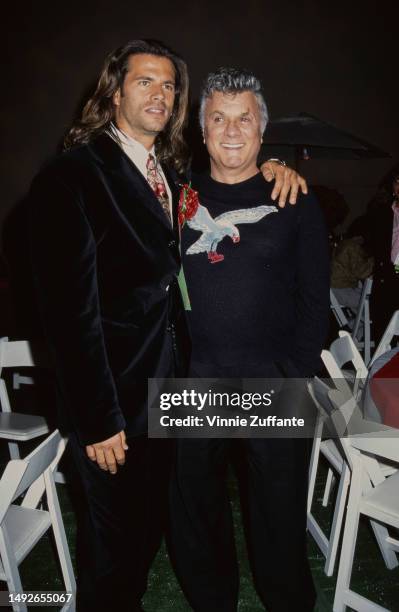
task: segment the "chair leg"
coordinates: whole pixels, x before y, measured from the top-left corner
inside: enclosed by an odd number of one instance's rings
[[[316,480],[318,466],[320,454],[321,436],[321,431],[324,423],[316,423],[315,436],[313,442],[310,462],[309,471],[308,496],[307,501],[307,512],[310,513],[311,511],[313,499]]]
[[[45,479],[48,504],[48,508],[51,518],[53,531],[57,550],[65,586],[67,592],[72,592],[74,600],[76,593],[76,583],[69,550],[62,518],[61,511],[54,481],[53,475],[49,468],[44,475]],[[73,610],[70,605],[64,609]]]
[[[355,465],[352,473],[348,504],[341,552],[333,607],[333,612],[345,612],[347,605],[347,600],[346,595],[349,590],[358,531],[359,521],[359,505],[362,489],[362,472],[361,467]]]
[[[371,357],[371,345],[370,322],[369,299],[367,298],[365,302],[364,313],[364,360],[367,366],[369,362]]]
[[[336,502],[331,530],[330,534],[329,543],[324,571],[327,576],[332,576],[334,569],[335,563],[341,532],[343,519],[344,515],[348,489],[350,481],[350,470],[345,462],[342,471]]]
[[[23,589],[18,568],[17,562],[13,553],[12,546],[9,540],[8,535],[4,529],[5,528],[0,528],[0,548],[4,570],[7,580],[8,592],[23,593]],[[13,603],[12,608],[13,612],[29,612],[25,603]]]
[[[328,504],[330,495],[335,482],[335,477],[333,472],[331,468],[329,468],[328,471],[322,503],[323,507],[326,507]]]
[[[9,442],[8,445],[9,453],[11,461],[12,460],[16,460],[20,459],[20,455],[19,448],[18,444],[14,442]]]

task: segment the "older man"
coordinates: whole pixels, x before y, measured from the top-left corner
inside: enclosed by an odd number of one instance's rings
[[[199,193],[200,204],[196,214],[186,225],[182,237],[182,252],[192,306],[190,321],[193,345],[191,372],[192,377],[306,377],[316,372],[327,329],[329,312],[329,275],[327,238],[321,212],[312,196],[301,196],[297,206],[279,209],[273,206],[270,187],[259,172],[256,162],[267,120],[267,111],[258,79],[250,73],[233,69],[221,69],[207,77],[201,99],[200,120],[211,163],[211,175],[193,176],[193,186]],[[272,612],[310,612],[314,605],[314,591],[306,553],[306,500],[308,457],[308,441],[300,439],[249,439],[239,441],[248,515],[248,545],[256,587],[264,606]],[[171,493],[171,547],[181,585],[195,612],[233,612],[238,608],[238,574],[230,506],[226,486],[226,472],[231,441],[210,439],[179,440]]]

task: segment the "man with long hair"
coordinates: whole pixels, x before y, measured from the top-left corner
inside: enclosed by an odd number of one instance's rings
[[[189,353],[183,305],[177,277],[181,268],[177,214],[178,190],[169,170],[182,174],[187,162],[183,131],[187,120],[188,80],[186,63],[167,47],[157,41],[135,40],[111,53],[106,60],[95,91],[65,139],[66,151],[48,164],[35,179],[31,188],[30,225],[32,261],[37,297],[48,342],[53,353],[62,415],[82,485],[84,512],[77,528],[78,610],[140,610],[149,568],[160,545],[168,478],[170,448],[168,442],[148,439],[146,406],[147,378],[184,376]],[[302,180],[294,173],[270,162],[265,169],[266,176],[276,175],[276,189],[284,197],[292,184],[291,200]]]

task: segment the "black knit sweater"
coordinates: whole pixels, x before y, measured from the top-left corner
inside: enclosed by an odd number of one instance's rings
[[[193,362],[207,364],[206,375],[210,376],[228,372],[235,376],[267,376],[270,371],[269,364],[283,361],[293,363],[300,376],[312,375],[319,368],[319,357],[327,332],[329,313],[329,264],[326,232],[321,212],[313,196],[300,196],[296,206],[287,205],[284,209],[275,208],[270,196],[273,187],[265,181],[260,173],[245,181],[234,185],[220,183],[205,175],[192,175],[192,186],[199,191],[202,208],[191,222],[185,224],[182,234],[182,251],[184,266],[192,307],[189,317],[193,343]]]

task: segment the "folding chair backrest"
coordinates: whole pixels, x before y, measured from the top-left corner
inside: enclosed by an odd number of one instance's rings
[[[27,367],[31,367],[35,366],[35,361],[33,357],[30,343],[27,341],[8,341],[8,338],[0,338],[0,376],[3,368]],[[0,378],[0,407],[3,412],[10,412],[11,408],[7,391],[4,380]]]
[[[10,504],[29,488],[50,466],[56,466],[65,446],[65,443],[58,430],[56,430],[48,437],[24,459],[12,460],[8,463],[0,481],[0,525],[4,517],[4,511],[8,508]]]
[[[332,406],[328,394],[331,388],[319,378],[315,376],[308,384],[308,389],[310,394],[315,402],[320,413],[322,417],[326,420],[330,415],[332,410]]]
[[[331,345],[329,350],[323,350],[321,355],[325,366],[332,379],[341,381],[336,386],[341,388],[344,392],[352,387],[348,384],[348,379],[344,374],[343,365],[352,364],[354,371],[352,393],[356,397],[360,383],[365,381],[368,375],[368,370],[352,338],[348,332],[344,331],[340,331],[339,336]]]
[[[352,362],[359,374],[365,378],[367,377],[368,371],[366,366],[352,338],[348,332],[344,331],[339,331],[339,338],[332,343],[330,347],[330,351],[341,369],[345,364]]]
[[[394,313],[385,331],[373,356],[370,362],[369,367],[374,363],[376,359],[386,352],[393,348],[393,341],[395,337],[399,336],[399,310],[394,312]]]
[[[308,384],[309,391],[319,410],[325,420],[331,418],[333,412],[338,409],[340,410],[347,425],[352,418],[360,419],[363,420],[363,416],[359,407],[355,399],[351,393],[340,390],[334,389],[329,386],[322,380],[316,376]],[[331,401],[331,394],[333,392],[334,402]]]
[[[33,357],[30,343],[27,341],[8,341],[2,338],[0,341],[0,372],[3,367],[8,367],[12,368],[19,367],[30,367],[35,366],[35,361]]]
[[[25,367],[31,367],[35,365],[29,341],[8,341],[8,338],[0,338],[0,376],[1,374],[2,368]],[[0,407],[3,412],[10,412],[11,408],[7,391],[4,380],[0,378]]]

